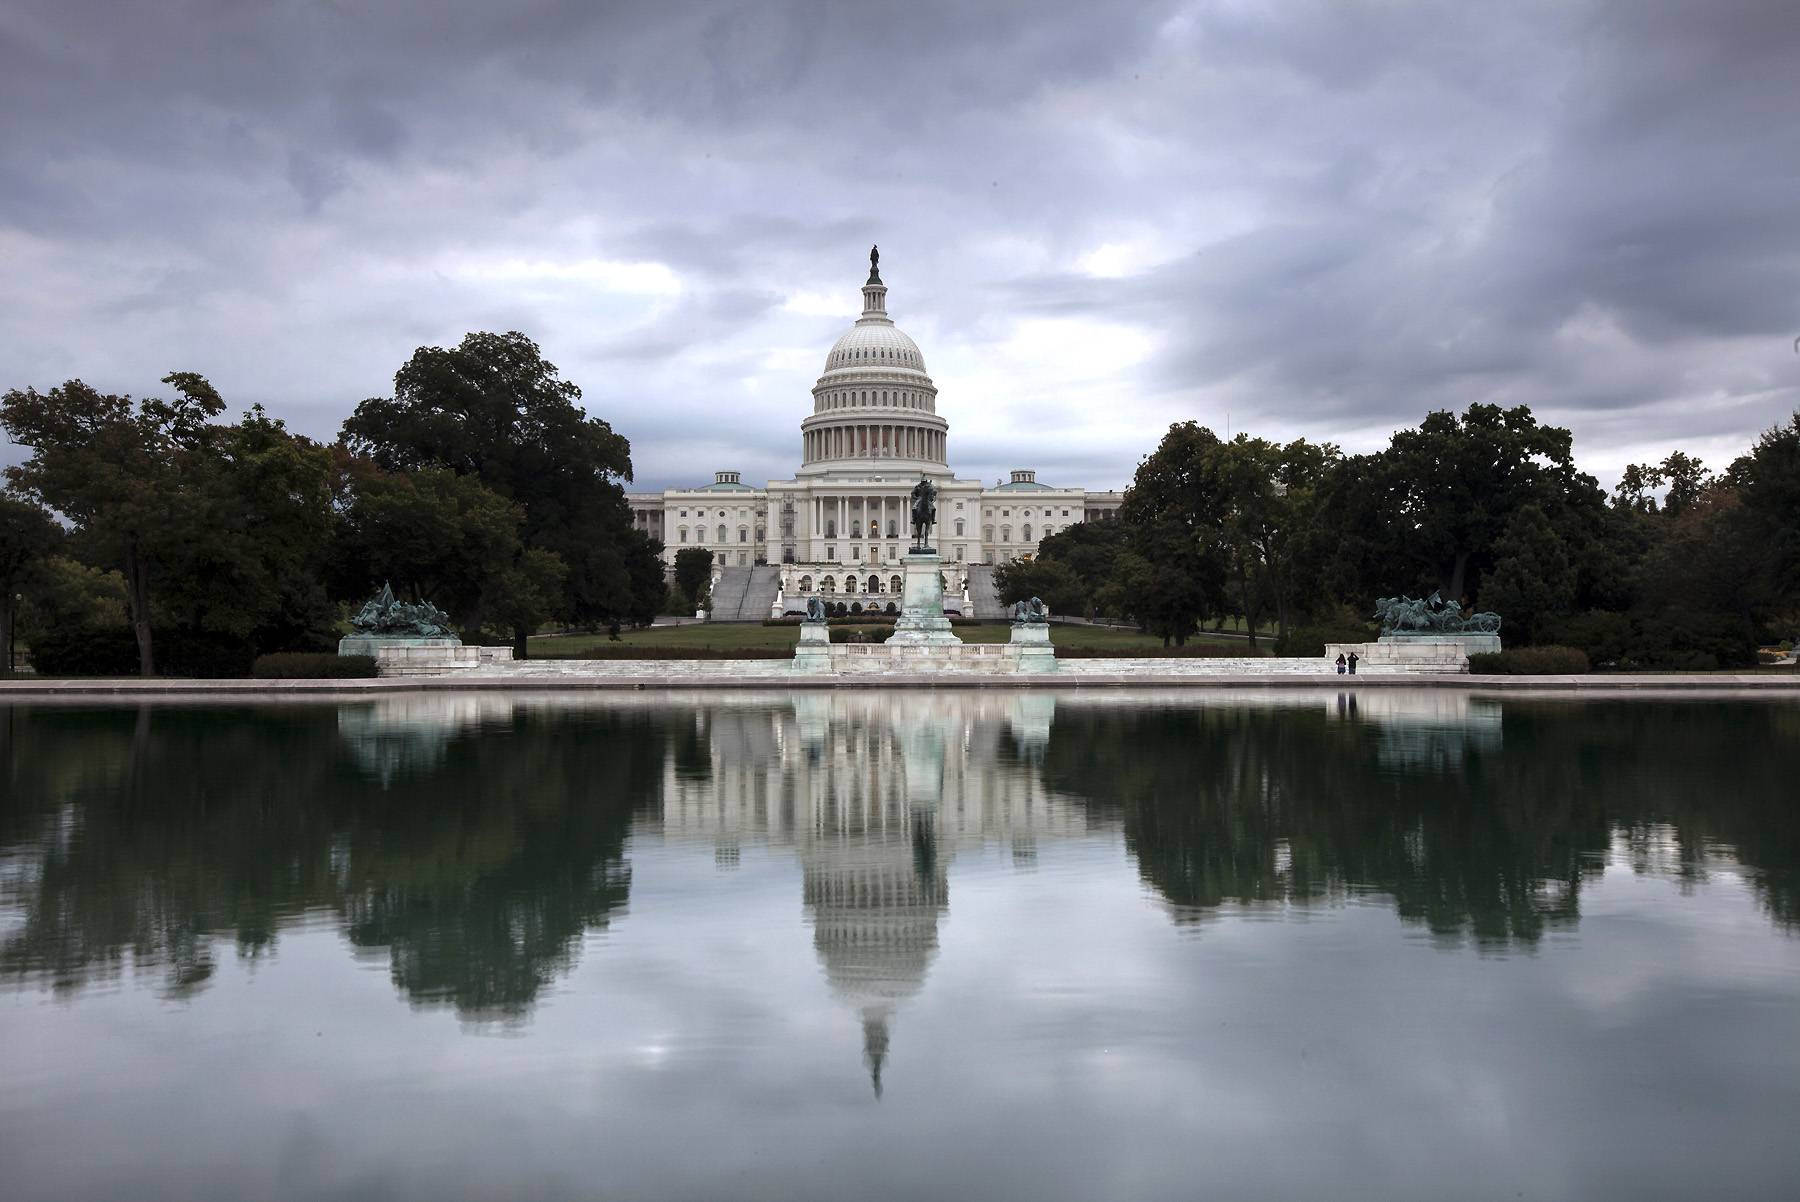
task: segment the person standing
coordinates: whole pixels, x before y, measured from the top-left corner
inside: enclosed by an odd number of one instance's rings
[[[1344,654],[1340,653],[1336,658],[1335,662],[1337,674],[1345,674],[1347,662]]]
[[[1349,653],[1347,662],[1348,670],[1348,674],[1353,675],[1357,673],[1357,667],[1360,657],[1355,651]]]

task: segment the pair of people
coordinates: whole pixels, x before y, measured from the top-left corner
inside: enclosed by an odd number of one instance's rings
[[[1352,652],[1347,655],[1340,653],[1335,662],[1338,674],[1356,674],[1360,657],[1357,653]]]

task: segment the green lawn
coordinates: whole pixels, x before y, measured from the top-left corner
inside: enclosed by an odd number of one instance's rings
[[[798,640],[798,626],[769,626],[734,623],[702,623],[621,631],[621,641],[627,645],[661,648],[691,648],[717,651],[792,648]],[[1123,651],[1161,646],[1161,639],[1135,632],[1083,626],[1052,625],[1052,644],[1059,647],[1117,649]],[[577,658],[596,649],[619,646],[602,633],[536,636],[530,640],[530,653],[535,656]],[[967,643],[1002,643],[1010,639],[1010,626],[1004,623],[958,626],[954,632]],[[1215,640],[1196,635],[1195,642],[1221,641],[1250,652],[1242,639]],[[1259,645],[1258,651],[1267,654],[1267,647]]]

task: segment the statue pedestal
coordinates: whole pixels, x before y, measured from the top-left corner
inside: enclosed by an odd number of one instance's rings
[[[1047,622],[1016,622],[1012,627],[1009,649],[1016,657],[1016,672],[1053,672],[1057,667]]]
[[[353,634],[340,639],[338,650],[339,656],[358,655],[377,656],[383,648],[451,648],[463,646],[461,640],[454,636],[422,637],[387,635],[359,635]]]
[[[904,574],[902,608],[893,634],[888,641],[889,646],[961,646],[961,640],[953,632],[944,608],[944,590],[941,572],[942,559],[936,552],[912,550],[903,559]]]
[[[803,621],[800,626],[800,633],[792,666],[793,670],[804,672],[828,672],[832,670],[831,649],[828,627],[825,622]]]

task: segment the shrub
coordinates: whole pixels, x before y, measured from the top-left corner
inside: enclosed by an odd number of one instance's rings
[[[651,646],[623,642],[618,644],[605,644],[578,652],[562,653],[533,650],[532,660],[564,659],[571,660],[722,660],[745,659],[792,660],[794,653],[791,648],[723,648]]]
[[[1358,643],[1374,641],[1377,633],[1370,628],[1344,625],[1289,626],[1286,636],[1274,640],[1274,654],[1283,657],[1317,658],[1323,656],[1325,645],[1329,643]]]
[[[861,642],[866,643],[885,643],[894,632],[892,626],[884,625],[834,625],[829,628],[828,636],[833,643]]]
[[[1756,647],[1752,628],[1739,616],[1673,608],[1651,614],[1591,611],[1562,620],[1546,632],[1556,643],[1582,648],[1594,663],[1626,669],[1705,670],[1754,664]]]
[[[138,671],[138,650],[134,634],[129,627],[95,627],[74,626],[41,632],[31,642],[31,660],[36,673],[47,676],[121,676],[136,675]]]
[[[156,671],[159,676],[207,678],[246,677],[250,675],[256,655],[254,644],[246,638],[204,631],[173,630],[154,632],[153,651]]]
[[[849,607],[851,615],[859,615],[863,612],[863,608],[860,602],[852,602]]]
[[[262,655],[254,659],[251,675],[260,679],[316,679],[371,678],[377,675],[375,657],[367,655],[339,655],[335,653],[282,652]]]
[[[1478,653],[1470,656],[1470,672],[1478,674],[1531,675],[1566,675],[1585,674],[1590,671],[1590,663],[1586,654],[1579,648],[1545,645],[1510,649],[1492,653]]]
[[[895,602],[890,601],[886,604],[884,612],[888,615],[897,615],[899,611]]]
[[[1785,657],[1785,653],[1779,650],[1763,649],[1758,651],[1758,663],[1764,665],[1774,665],[1782,662]]]
[[[1058,659],[1152,658],[1250,658],[1247,647],[1215,642],[1194,641],[1182,646],[1120,647],[1058,647],[1055,652]]]

